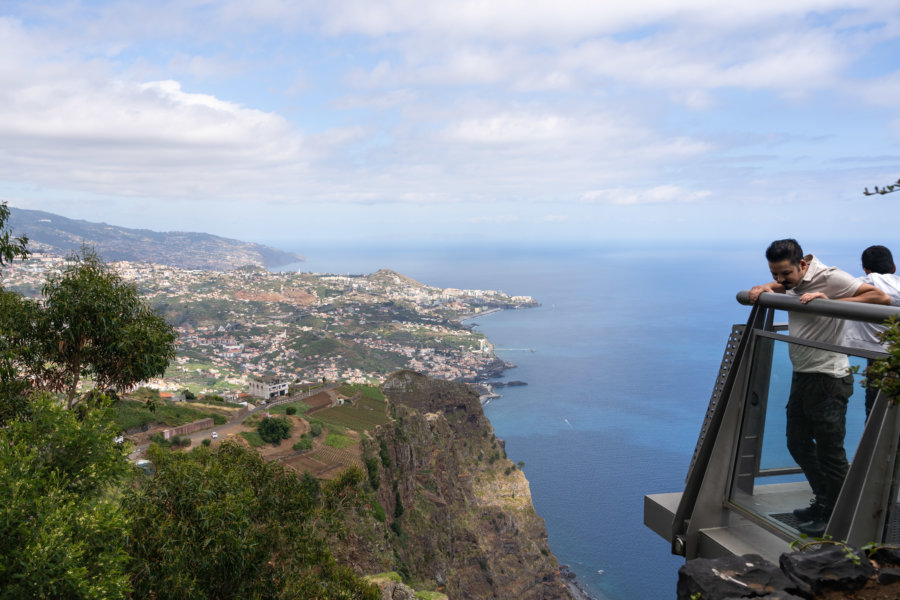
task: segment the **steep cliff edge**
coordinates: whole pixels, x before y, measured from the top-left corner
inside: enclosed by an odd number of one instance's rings
[[[333,548],[338,560],[354,567],[359,572],[399,571],[407,580],[444,591],[450,598],[562,599],[570,597],[549,547],[544,522],[534,511],[527,479],[508,458],[483,411],[477,395],[463,384],[434,380],[406,370],[391,375],[382,388],[390,403],[393,421],[374,430],[362,446],[368,475],[383,513],[383,524],[361,516]]]

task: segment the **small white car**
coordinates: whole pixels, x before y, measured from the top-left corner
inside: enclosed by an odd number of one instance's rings
[[[218,435],[216,431],[212,432],[211,437],[213,439],[217,439],[218,437]]]

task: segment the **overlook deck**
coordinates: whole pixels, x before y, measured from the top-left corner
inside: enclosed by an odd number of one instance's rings
[[[900,314],[900,308],[818,299],[804,305],[793,297],[770,293],[762,295],[751,311],[747,324],[734,326],[728,340],[705,419],[696,446],[683,491],[644,496],[644,523],[671,544],[673,554],[690,558],[755,553],[777,563],[779,555],[801,536],[791,510],[807,505],[813,492],[785,447],[785,406],[793,374],[787,348],[796,345],[847,354],[851,364],[861,366],[848,409],[845,446],[851,466],[824,534],[857,546],[871,542],[900,543],[900,458],[900,412],[879,393],[868,419],[864,417],[861,381],[866,359],[884,357],[885,353],[818,342],[790,335],[785,325],[775,324],[776,311],[793,311],[877,323]],[[740,292],[737,301],[749,305],[748,292]]]

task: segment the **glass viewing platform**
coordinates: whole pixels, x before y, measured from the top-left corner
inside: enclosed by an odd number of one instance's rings
[[[792,336],[785,325],[776,323],[776,313],[785,320],[786,312],[798,311],[833,317],[880,323],[893,315],[900,317],[900,308],[820,299],[802,305],[796,297],[766,292],[752,308],[746,325],[735,325],[727,342],[722,362],[682,492],[645,495],[644,524],[671,543],[672,553],[690,558],[756,553],[777,564],[779,555],[790,550],[790,543],[801,537],[792,509],[808,506],[813,494],[803,474],[786,448],[785,411],[793,372],[788,352],[791,343],[849,355],[850,364],[859,366],[847,412],[845,447],[850,468],[824,534],[858,547],[870,542],[900,544],[900,408],[893,407],[880,393],[866,421],[862,385],[867,359],[884,357],[884,353],[816,342]],[[738,301],[749,306],[748,292],[738,293]]]

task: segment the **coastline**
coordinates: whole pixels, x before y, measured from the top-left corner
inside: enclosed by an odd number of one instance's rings
[[[491,349],[491,353],[497,363],[502,364],[502,367],[496,367],[489,372],[480,374],[472,381],[465,382],[474,387],[479,393],[479,399],[482,407],[486,405],[492,400],[498,399],[503,396],[496,392],[491,380],[501,378],[506,370],[516,368],[516,365],[508,361],[504,361],[498,357],[494,351],[494,345],[485,337]],[[471,329],[478,326],[478,323],[465,324],[465,321],[473,321],[480,317],[510,309],[495,307],[480,312],[459,317],[455,320],[460,324]]]

